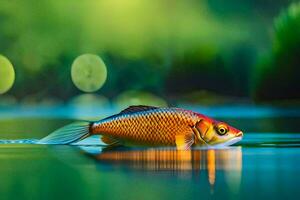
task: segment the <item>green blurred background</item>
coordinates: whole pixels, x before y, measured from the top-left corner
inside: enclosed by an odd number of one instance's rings
[[[0,0],[0,169],[1,173],[0,190],[0,199],[112,199],[191,199],[200,196],[204,199],[289,199],[299,196],[300,148],[300,2],[289,0],[86,0],[82,1],[66,0]],[[153,154],[145,154],[143,149],[103,149],[98,158],[74,146],[44,145],[27,144],[44,137],[55,130],[75,120],[98,120],[116,113],[126,106],[139,104],[159,106],[177,106],[198,112],[227,123],[245,133],[243,140],[234,147],[199,149],[184,152],[173,150],[168,154],[165,150],[148,148]],[[101,156],[113,159],[101,160]],[[256,192],[249,194],[249,188]],[[150,165],[155,168],[147,169]]]
[[[112,102],[118,103],[126,101],[130,104],[155,104],[159,105],[180,103],[199,104],[214,104],[254,102],[258,103],[273,102],[299,104],[300,94],[299,76],[300,72],[300,3],[296,1],[282,0],[273,1],[243,0],[184,0],[180,1],[160,0],[120,0],[98,1],[94,0],[78,1],[65,0],[59,1],[10,0],[0,2],[0,54],[9,59],[15,69],[15,80],[12,88],[0,96],[0,104],[57,104],[65,102],[97,102],[102,105]],[[102,58],[107,68],[107,77],[102,78],[106,83],[91,95],[77,88],[71,78],[71,65],[77,57],[85,53],[95,54]],[[4,84],[4,75],[0,73],[0,84]]]

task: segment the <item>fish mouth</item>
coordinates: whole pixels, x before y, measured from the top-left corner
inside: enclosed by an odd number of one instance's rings
[[[242,139],[243,135],[243,132],[241,131],[237,133],[236,136],[237,137],[241,137]]]
[[[228,146],[236,143],[242,140],[242,133],[241,136],[236,137],[224,143],[224,144],[228,145]]]
[[[213,146],[220,147],[229,146],[234,144],[242,140],[242,133],[241,136],[237,137],[235,137],[223,143],[217,144]]]

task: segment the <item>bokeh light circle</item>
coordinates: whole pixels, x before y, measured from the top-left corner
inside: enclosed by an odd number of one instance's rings
[[[167,102],[163,99],[151,93],[145,91],[127,90],[129,91],[125,91],[119,95],[118,95],[114,101],[115,105],[121,109],[123,109],[129,106],[134,105],[143,105],[152,106],[165,107],[167,106]]]
[[[5,57],[1,55],[0,56],[0,94],[4,94],[5,93],[12,87],[15,80],[15,72],[12,63]]]
[[[106,66],[102,59],[98,56],[93,54],[84,54],[79,56],[78,56],[74,61],[72,65],[71,72],[71,77],[74,84],[79,90],[86,92],[94,92],[98,90],[102,87],[106,80],[107,76],[107,71]]]

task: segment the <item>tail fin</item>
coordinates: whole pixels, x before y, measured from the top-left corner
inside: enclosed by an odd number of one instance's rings
[[[91,135],[89,131],[91,123],[92,122],[85,121],[81,121],[79,122],[75,122],[65,126],[53,132],[47,136],[37,141],[37,144],[70,144],[70,143],[78,141],[87,137]]]

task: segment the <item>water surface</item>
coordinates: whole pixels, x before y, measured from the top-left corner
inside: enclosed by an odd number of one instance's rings
[[[172,148],[119,148],[109,149],[98,146],[79,146],[19,144],[0,144],[0,169],[1,173],[0,190],[1,199],[155,199],[267,199],[299,199],[300,192],[298,188],[300,181],[300,131],[298,127],[299,117],[273,117],[245,118],[219,116],[245,131],[245,136],[242,141],[231,147],[215,149],[193,149],[189,151],[178,151]],[[2,139],[41,138],[53,130],[72,121],[68,118],[54,116],[50,118],[36,116],[24,118],[20,117],[2,118],[0,122],[0,134]]]

